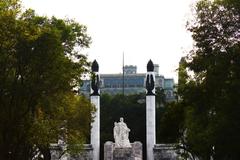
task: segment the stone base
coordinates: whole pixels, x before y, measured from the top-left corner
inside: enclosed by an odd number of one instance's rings
[[[156,144],[153,149],[154,159],[155,160],[177,160],[178,158],[177,150],[175,146],[175,144]]]
[[[116,148],[114,143],[109,141],[104,144],[104,160],[142,160],[142,146],[141,142],[135,142],[130,145],[133,147],[129,148]]]
[[[50,149],[51,156],[51,160],[62,160],[60,159],[69,160],[93,160],[93,149],[91,144],[84,144],[83,146],[83,150],[79,153],[75,155],[71,155],[67,153],[64,153],[64,147],[66,146],[55,144],[51,144]]]
[[[116,160],[134,160],[134,157],[132,148],[115,148],[113,152],[113,159]]]

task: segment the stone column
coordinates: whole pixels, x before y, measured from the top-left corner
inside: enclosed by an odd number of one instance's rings
[[[155,79],[154,66],[152,61],[150,60],[147,65],[146,85],[146,92],[147,90],[146,97],[146,136],[147,136],[146,140],[147,156],[147,160],[152,160],[154,159],[153,152],[154,145],[156,144],[156,134],[155,115]]]
[[[92,69],[93,73],[91,81],[91,90],[90,99],[92,104],[96,107],[96,111],[93,116],[94,118],[94,120],[91,125],[91,142],[93,149],[93,160],[99,160],[100,156],[100,98],[99,83],[99,79],[100,79],[98,71],[99,69],[98,63],[95,59],[94,62],[92,64]]]

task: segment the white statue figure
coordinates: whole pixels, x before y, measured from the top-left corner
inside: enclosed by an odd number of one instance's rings
[[[119,134],[119,126],[117,122],[114,122],[114,129],[113,130],[115,143],[115,147],[120,147],[120,143]]]
[[[131,145],[129,139],[129,134],[130,130],[127,126],[122,117],[120,118],[120,122],[117,123],[116,121],[114,124],[114,129],[113,131],[114,133],[115,147],[122,148],[127,148],[131,147]]]

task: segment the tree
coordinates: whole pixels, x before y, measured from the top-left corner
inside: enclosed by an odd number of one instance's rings
[[[156,101],[157,107],[164,107],[166,104],[166,96],[164,92],[164,89],[160,87],[157,87],[156,90]]]
[[[77,23],[72,20],[64,20],[53,17],[49,18],[36,15],[34,11],[30,9],[22,13],[21,6],[18,0],[4,0],[0,2],[0,102],[0,114],[1,118],[0,125],[0,159],[29,159],[36,155],[36,151],[44,155],[44,159],[49,159],[49,146],[50,142],[56,142],[61,131],[60,129],[62,125],[67,131],[66,141],[70,144],[84,142],[88,135],[90,121],[93,108],[89,102],[73,93],[80,85],[82,74],[88,72],[89,64],[87,57],[79,53],[78,48],[84,48],[89,47],[90,39],[86,33],[86,27]]]
[[[181,102],[185,107],[185,126],[186,131],[184,136],[185,148],[201,159],[238,159],[240,151],[239,149],[240,138],[239,133],[240,129],[239,108],[240,104],[239,97],[240,93],[238,89],[240,85],[240,53],[240,38],[239,36],[240,26],[239,22],[240,18],[240,2],[235,0],[217,0],[213,1],[205,0],[200,0],[196,6],[196,14],[194,20],[189,24],[188,29],[192,34],[195,44],[194,48],[186,58],[186,63],[182,69],[188,71],[188,77],[184,73],[185,78],[181,79],[181,86],[180,90]]]
[[[178,143],[180,138],[182,134],[182,130],[184,122],[184,109],[180,103],[173,102],[171,103],[167,103],[165,107],[163,108],[162,109],[162,114],[157,108],[157,121],[156,119],[157,125],[157,142],[160,143]]]

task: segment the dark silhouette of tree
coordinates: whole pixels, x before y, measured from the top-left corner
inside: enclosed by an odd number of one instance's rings
[[[179,90],[180,98],[180,102],[185,109],[184,129],[186,133],[181,137],[184,144],[184,148],[201,159],[214,159],[221,160],[225,159],[232,160],[239,159],[240,147],[239,149],[240,138],[239,134],[240,130],[240,121],[239,117],[240,111],[239,107],[240,105],[239,97],[240,75],[240,38],[239,34],[240,28],[240,1],[232,0],[217,0],[213,1],[205,0],[200,0],[195,7],[196,11],[195,19],[189,23],[188,28],[195,42],[195,47],[187,57],[185,57],[185,61],[181,66]]]

